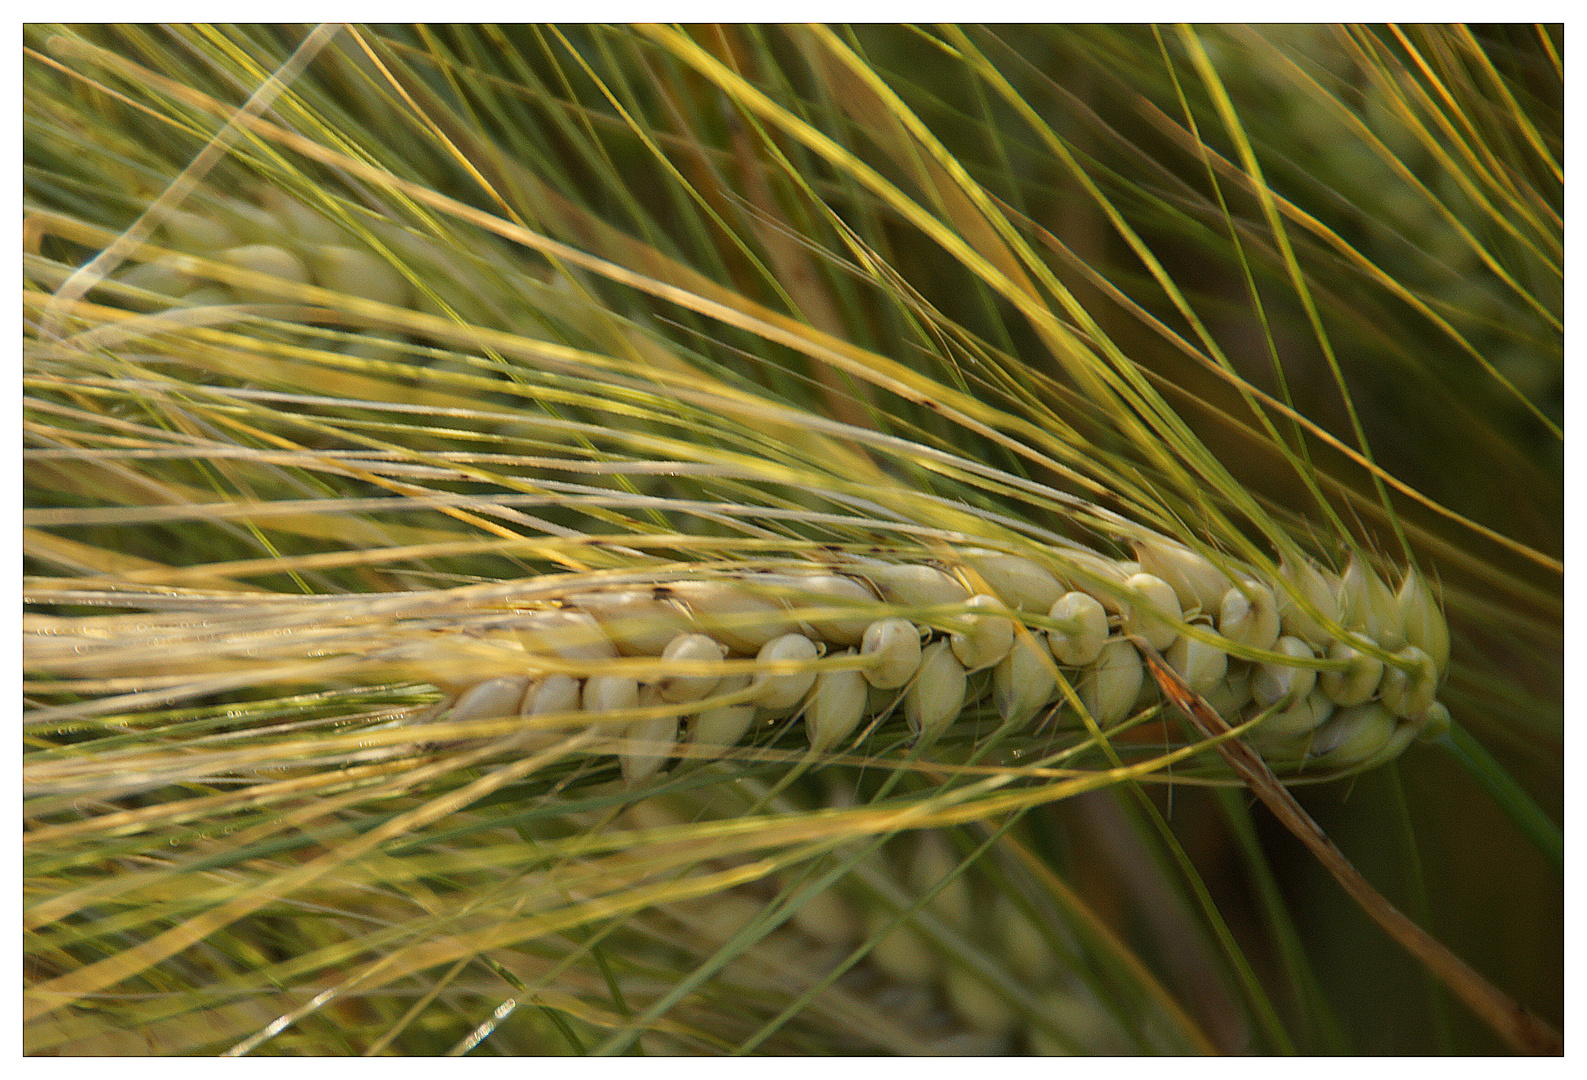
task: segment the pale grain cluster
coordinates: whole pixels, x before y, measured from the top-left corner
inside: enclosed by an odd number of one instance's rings
[[[1338,575],[1307,562],[1281,566],[1278,581],[1144,531],[1134,535],[1135,562],[1067,549],[1049,567],[1010,553],[974,549],[934,564],[844,558],[821,568],[802,563],[772,572],[724,573],[568,593],[556,606],[527,609],[495,622],[496,644],[523,651],[522,673],[469,680],[450,670],[430,676],[450,697],[432,716],[458,720],[636,713],[621,730],[623,773],[636,782],[655,773],[682,744],[696,757],[733,746],[759,725],[792,719],[802,722],[813,752],[830,751],[900,710],[922,745],[935,741],[985,695],[1009,729],[1049,716],[1086,714],[1104,728],[1157,700],[1157,686],[1143,665],[1140,645],[1159,651],[1189,687],[1234,725],[1256,720],[1248,739],[1273,764],[1331,771],[1365,766],[1394,757],[1420,732],[1441,730],[1449,716],[1434,696],[1450,655],[1447,625],[1425,578],[1408,568],[1395,590],[1358,556]],[[330,219],[281,192],[266,190],[258,204],[223,198],[208,216],[170,209],[160,218],[170,244],[260,274],[399,306],[421,302],[400,274]],[[194,304],[226,299],[222,285],[190,276],[180,256],[168,256],[122,270],[120,280]],[[601,670],[604,660],[654,656],[653,671],[640,675]]]
[[[1394,757],[1418,733],[1448,719],[1434,696],[1449,655],[1448,631],[1429,586],[1413,569],[1394,591],[1358,558],[1337,576],[1310,564],[1287,569],[1284,586],[1250,575],[1231,578],[1191,549],[1159,539],[1139,546],[1140,561],[1092,562],[1087,577],[1066,581],[1029,559],[985,550],[971,551],[959,565],[846,560],[829,566],[673,580],[568,593],[555,609],[525,610],[491,624],[500,644],[523,650],[523,674],[449,686],[455,696],[439,714],[454,720],[641,709],[647,717],[624,727],[623,771],[636,782],[656,772],[681,743],[694,758],[736,744],[750,731],[790,719],[801,721],[813,751],[829,751],[900,710],[922,745],[936,740],[985,695],[1010,730],[1048,716],[1078,716],[1078,703],[1100,727],[1111,726],[1158,698],[1139,648],[1147,644],[1232,724],[1255,721],[1248,738],[1273,763],[1330,771]],[[653,673],[603,674],[601,663],[618,657],[656,657]],[[1112,582],[1096,572],[1111,565]]]

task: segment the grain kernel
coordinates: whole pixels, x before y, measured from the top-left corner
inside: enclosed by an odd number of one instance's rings
[[[1284,710],[1275,713],[1262,720],[1250,733],[1251,742],[1262,747],[1270,747],[1304,738],[1330,718],[1335,710],[1335,703],[1320,690],[1313,690],[1310,694]]]
[[[772,640],[795,630],[796,625],[785,605],[773,599],[753,594],[755,584],[771,587],[787,587],[794,579],[783,576],[764,575],[764,581],[755,582],[756,574],[744,579],[675,582],[671,587],[674,596],[686,604],[701,628],[736,652],[753,655]]]
[[[1334,622],[1340,622],[1339,595],[1340,583],[1337,577],[1322,570],[1308,559],[1294,564],[1287,562],[1281,564],[1280,574],[1319,614]],[[1332,637],[1315,618],[1304,610],[1293,598],[1286,597],[1286,602],[1282,605],[1281,620],[1283,632],[1317,646],[1326,645]]]
[[[1263,663],[1256,666],[1251,677],[1252,697],[1264,707],[1282,703],[1285,707],[1307,696],[1315,685],[1318,673],[1315,669],[1278,663]],[[1316,657],[1312,647],[1299,638],[1285,635],[1275,643],[1274,650],[1297,659],[1311,660]]]
[[[326,289],[396,307],[408,307],[412,298],[409,283],[396,268],[365,250],[334,244],[314,246],[308,253],[309,264],[317,283]]]
[[[1188,547],[1163,537],[1138,538],[1133,543],[1142,571],[1156,576],[1167,582],[1188,607],[1187,612],[1211,616],[1217,612],[1220,603],[1232,584],[1228,577],[1203,555]]]
[[[1439,672],[1431,657],[1423,650],[1414,646],[1409,646],[1396,653],[1396,657],[1414,666],[1410,673],[1394,665],[1386,665],[1379,692],[1381,703],[1394,715],[1414,720],[1423,716],[1433,703],[1439,680]]]
[[[1348,661],[1349,665],[1344,671],[1327,671],[1320,673],[1318,686],[1339,706],[1346,707],[1358,705],[1368,700],[1376,693],[1383,676],[1383,662],[1343,641],[1336,641],[1329,647],[1328,659]],[[1357,641],[1370,643],[1370,639],[1356,635]]]
[[[777,674],[755,672],[753,683],[757,688],[755,702],[763,708],[776,709],[792,707],[802,700],[816,680],[817,674],[814,670]],[[815,643],[802,634],[788,633],[767,642],[758,652],[757,659],[762,662],[779,661],[812,661],[818,658],[819,651]]]
[[[1060,663],[1071,666],[1081,666],[1095,662],[1108,636],[1107,613],[1102,603],[1090,594],[1079,591],[1072,591],[1059,598],[1048,612],[1052,619],[1068,623],[1070,627],[1048,631],[1048,644],[1054,656]]]
[[[875,621],[868,627],[862,640],[861,655],[875,658],[874,665],[861,670],[863,677],[874,687],[885,690],[902,687],[919,667],[921,650],[919,629],[907,620],[896,618]]]
[[[625,728],[619,755],[621,771],[625,781],[631,785],[639,784],[656,773],[671,755],[678,733],[678,717],[673,714],[635,722]],[[647,685],[636,703],[645,706],[661,704],[661,698],[655,687]]]
[[[1374,702],[1343,709],[1315,733],[1312,740],[1311,753],[1318,767],[1345,768],[1364,762],[1382,750],[1394,734],[1397,723],[1396,718],[1379,704]]]
[[[954,623],[959,629],[950,636],[952,650],[967,671],[974,671],[994,665],[1006,655],[1013,642],[1013,621],[1006,616],[992,613],[1008,610],[998,598],[985,594],[970,597],[967,606],[984,610],[989,613],[971,613],[955,618]]]
[[[567,602],[595,619],[621,654],[631,656],[655,656],[660,654],[672,640],[690,630],[689,620],[682,610],[664,597],[658,597],[653,589],[578,593],[567,598]]]
[[[934,980],[941,965],[941,959],[923,936],[907,922],[896,927],[876,942],[868,955],[869,960],[886,975],[901,982],[925,983]],[[867,919],[867,937],[875,938],[892,919],[892,915],[882,909],[873,909]]]
[[[1009,724],[1023,724],[1032,718],[1052,699],[1057,686],[1055,665],[1043,633],[1032,632],[1019,634],[1008,655],[992,669],[993,701],[1002,720]]]
[[[1419,723],[1418,738],[1424,741],[1433,741],[1449,733],[1453,723],[1450,711],[1444,704],[1435,700],[1421,718]]]
[[[1077,688],[1080,699],[1100,727],[1113,724],[1127,717],[1144,683],[1144,668],[1139,654],[1128,640],[1115,639],[1104,646],[1097,660],[1089,669]]]
[[[959,714],[964,705],[967,687],[967,675],[948,642],[939,640],[931,643],[923,651],[920,669],[904,695],[904,709],[906,718],[922,744],[928,744],[938,738]]]
[[[497,677],[481,681],[460,694],[450,711],[450,720],[486,719],[517,715],[528,681],[528,677]]]
[[[231,248],[217,254],[217,260],[228,263],[240,269],[294,283],[307,284],[310,280],[309,271],[298,257],[285,249],[271,245],[257,244]],[[238,285],[232,288],[240,300],[247,303],[275,303],[286,302],[286,298],[270,290]]]
[[[1178,630],[1169,622],[1181,618],[1180,598],[1165,580],[1150,574],[1139,573],[1127,578],[1126,585],[1137,592],[1140,598],[1128,604],[1123,616],[1123,632],[1127,635],[1139,635],[1158,651],[1166,650],[1178,636]]]
[[[1407,571],[1396,599],[1401,613],[1407,643],[1424,651],[1440,671],[1447,666],[1450,650],[1450,637],[1447,622],[1427,581],[1415,568],[1411,567]]]
[[[582,698],[585,713],[602,714],[617,710],[637,708],[640,697],[640,686],[637,679],[628,676],[614,675],[594,675],[586,680]]]
[[[536,680],[530,685],[523,698],[520,714],[524,716],[535,716],[578,711],[581,705],[582,684],[579,679],[563,674],[551,674]]]
[[[978,977],[962,968],[954,966],[947,973],[944,988],[952,1009],[965,1023],[979,1031],[997,1034],[1009,1034],[1018,1026],[1019,1014]]]
[[[991,551],[971,550],[961,554],[964,562],[982,578],[993,594],[1013,610],[1046,612],[1065,590],[1056,578],[1045,569],[1025,558]]]
[[[524,647],[530,654],[556,656],[571,662],[605,660],[616,656],[616,650],[596,620],[584,612],[561,610],[530,612],[509,622]]]
[[[1245,579],[1225,593],[1219,607],[1219,628],[1221,633],[1235,643],[1262,650],[1271,649],[1279,636],[1281,619],[1272,589],[1252,579]]]
[[[877,564],[865,566],[865,574],[885,600],[891,603],[912,608],[923,608],[948,604],[961,604],[969,598],[970,592],[953,577],[934,567],[916,564]]]
[[[842,607],[849,606],[874,607],[879,599],[864,586],[850,577],[836,575],[815,575],[798,579],[798,590],[809,594],[809,600],[801,599],[801,604],[816,607]],[[847,646],[860,644],[867,629],[874,620],[874,614],[857,616],[839,616],[805,620],[818,637],[830,643]]]
[[[702,710],[693,717],[690,723],[689,741],[694,745],[728,747],[736,745],[753,723],[756,708],[752,701],[740,704],[722,705]],[[748,689],[751,684],[751,676],[746,673],[725,676],[719,682],[714,693],[719,696]]]
[[[852,734],[863,717],[867,700],[867,683],[859,671],[839,670],[820,673],[808,700],[804,717],[805,728],[812,751],[819,753],[834,747]],[[849,651],[841,655],[853,655]]]
[[[1341,622],[1347,629],[1360,630],[1390,652],[1405,645],[1405,629],[1399,603],[1389,588],[1360,555],[1352,557],[1341,579]]]
[[[720,662],[728,652],[724,646],[703,634],[685,632],[668,643],[662,654],[664,660]],[[719,675],[669,675],[660,679],[657,684],[661,698],[671,702],[690,702],[708,696],[720,681]]]
[[[1177,672],[1191,690],[1201,696],[1225,679],[1228,667],[1228,654],[1214,644],[1209,644],[1182,634],[1171,644],[1164,656],[1169,665]]]

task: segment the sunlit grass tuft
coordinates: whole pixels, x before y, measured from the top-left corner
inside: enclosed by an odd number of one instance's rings
[[[1038,720],[1004,723],[986,671],[930,745],[882,706],[835,746],[812,753],[797,711],[765,710],[731,748],[636,736],[680,711],[645,697],[614,711],[501,716],[456,704],[484,678],[521,676],[525,653],[503,620],[601,589],[730,579],[765,603],[789,598],[755,571],[894,563],[943,565],[980,584],[987,550],[1018,556],[1116,603],[1140,542],[1164,535],[1313,609],[1297,567],[1433,581],[1454,645],[1437,694],[1455,723],[1429,744],[1396,719],[1357,749],[1272,762],[1375,887],[1496,985],[1547,1018],[1559,1015],[1562,602],[1562,73],[1556,27],[270,27],[36,26],[26,32],[27,998],[30,1053],[1440,1053],[1504,1046],[1436,985],[1452,968],[1409,961],[1233,786],[1246,780],[1283,815],[1278,785],[1227,765],[1230,737],[1192,725],[1147,683],[1121,719],[1099,722],[1085,673],[1060,671]],[[571,674],[648,680],[716,673],[630,654],[568,661]],[[945,641],[969,609],[877,601]],[[1243,665],[1274,654],[1189,626]],[[1043,606],[1018,616],[1020,641],[1060,628]],[[706,704],[730,709],[757,691],[723,685]],[[1261,747],[1260,720],[1235,708],[1236,732]],[[1361,625],[1314,609],[1332,640]],[[810,671],[857,669],[835,649]]]

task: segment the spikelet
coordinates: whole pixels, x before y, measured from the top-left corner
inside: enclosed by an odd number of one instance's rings
[[[1374,642],[1362,635],[1356,635],[1350,643],[1338,641],[1329,648],[1328,659],[1345,665],[1342,670],[1325,671],[1320,676],[1318,685],[1338,706],[1345,707],[1360,705],[1370,699],[1376,692],[1382,679],[1384,665],[1377,657],[1365,650],[1374,646]]]
[[[858,726],[864,715],[867,702],[867,684],[861,672],[853,670],[836,670],[821,673],[816,680],[805,709],[804,722],[811,749],[817,753],[825,752],[846,739]],[[847,650],[843,655],[854,655],[852,650]]]
[[[858,912],[834,889],[827,889],[814,894],[792,914],[791,923],[809,937],[828,945],[848,946],[858,941],[863,934],[863,922]]]
[[[1444,704],[1435,700],[1421,717],[1418,726],[1418,737],[1426,741],[1432,741],[1449,734],[1453,721],[1450,712]]]
[[[796,624],[784,603],[751,591],[746,582],[725,579],[680,581],[671,586],[672,595],[684,604],[700,629],[729,646],[732,651],[742,654],[754,654],[773,640],[796,631]],[[765,586],[775,586],[779,582],[766,580]]]
[[[1231,641],[1255,649],[1270,650],[1279,637],[1281,620],[1277,602],[1272,591],[1262,583],[1253,579],[1244,579],[1226,592],[1220,602],[1218,624],[1220,633]]]
[[[312,247],[306,254],[306,260],[315,282],[327,289],[397,307],[408,306],[412,294],[407,280],[388,263],[361,249],[334,244],[320,244]]]
[[[210,215],[196,213],[167,206],[159,206],[154,212],[165,232],[170,246],[197,254],[210,254],[241,245],[242,240],[237,231],[224,221]]]
[[[218,253],[217,258],[240,269],[291,283],[308,284],[312,280],[310,272],[301,259],[286,249],[268,244],[254,244],[230,248]],[[245,302],[264,303],[281,302],[283,297],[269,289],[250,286],[237,286],[236,292],[239,299]]]
[[[596,714],[636,708],[639,704],[641,688],[638,680],[630,676],[612,674],[593,675],[585,681],[582,698],[585,710],[590,713]]]
[[[580,680],[569,675],[551,674],[532,681],[522,698],[521,715],[528,717],[579,711],[582,705],[583,685]]]
[[[678,734],[679,718],[675,715],[665,715],[638,721],[625,728],[619,755],[622,776],[629,785],[637,785],[656,773],[670,756]],[[664,704],[664,700],[654,686],[645,686],[637,696],[636,705],[648,707]]]
[[[840,607],[854,605],[866,607],[874,606],[878,599],[871,591],[852,578],[828,574],[800,578],[798,584],[799,592],[809,594],[811,604]],[[860,645],[873,619],[870,615],[850,617],[806,618],[807,624],[815,636],[828,642],[844,646]]]
[[[922,745],[928,745],[936,740],[958,715],[964,706],[968,684],[967,673],[947,641],[938,640],[924,648],[918,673],[904,694],[904,715]]]
[[[1066,590],[1052,574],[1029,560],[1017,556],[971,549],[960,554],[965,562],[1010,609],[1045,613]]]
[[[691,625],[685,612],[670,600],[671,590],[658,585],[655,589],[639,590],[628,589],[575,594],[567,598],[567,603],[598,621],[602,631],[621,654],[629,656],[656,655],[677,637],[690,631]]]
[[[1323,571],[1309,560],[1304,559],[1294,564],[1286,562],[1280,565],[1280,576],[1289,582],[1295,593],[1320,615],[1333,622],[1339,622],[1341,618],[1339,595],[1340,584],[1338,578]],[[1333,637],[1301,604],[1287,596],[1281,606],[1282,632],[1317,646],[1326,647]]]
[[[1239,722],[1243,719],[1242,713],[1253,700],[1251,687],[1253,679],[1251,668],[1245,664],[1232,662],[1227,676],[1201,695],[1214,711],[1231,724]]]
[[[1178,636],[1178,631],[1169,620],[1177,620],[1181,616],[1179,596],[1166,581],[1151,574],[1137,573],[1126,579],[1126,585],[1139,594],[1140,600],[1131,602],[1124,613],[1122,628],[1125,634],[1139,635],[1160,652],[1166,650]]]
[[[1396,598],[1403,622],[1406,642],[1422,650],[1440,672],[1447,667],[1450,651],[1450,642],[1448,626],[1431,588],[1415,567],[1409,567]]]
[[[1317,671],[1312,668],[1280,663],[1265,662],[1256,666],[1251,675],[1250,687],[1252,698],[1263,706],[1279,705],[1285,708],[1309,695],[1317,681]],[[1283,636],[1275,643],[1275,650],[1287,656],[1302,660],[1312,660],[1316,656],[1311,646],[1299,637]]]
[[[911,834],[904,878],[912,896],[923,896],[936,889],[935,893],[925,908],[949,925],[961,930],[968,929],[974,917],[974,907],[968,874],[960,871],[960,860],[940,831],[930,830]]]
[[[988,594],[977,594],[968,600],[965,605],[976,610],[955,619],[953,624],[958,628],[950,637],[952,651],[967,671],[976,671],[993,666],[1006,656],[1014,641],[1013,620],[999,613],[1008,610],[1001,600]]]
[[[905,921],[890,931],[883,930],[892,920],[893,916],[883,909],[874,908],[867,917],[866,933],[868,938],[877,939],[868,954],[870,962],[892,979],[907,983],[929,983],[936,979],[942,966],[941,958],[919,931]]]
[[[798,704],[809,691],[818,676],[814,670],[779,673],[757,671],[752,685],[756,688],[755,703],[766,709],[784,709]],[[814,661],[819,655],[818,647],[810,638],[798,633],[787,633],[766,642],[760,649],[755,659],[760,662]]]
[[[515,715],[519,713],[528,683],[527,677],[496,677],[476,683],[460,694],[450,710],[450,717],[455,720],[484,719]]]
[[[1320,690],[1315,690],[1284,709],[1271,713],[1256,726],[1251,737],[1253,743],[1266,751],[1291,744],[1304,746],[1306,738],[1333,715],[1336,706],[1333,700]]]
[[[1023,725],[1057,696],[1057,680],[1054,662],[1047,645],[1046,636],[1039,632],[1026,632],[1018,636],[1008,654],[992,670],[993,701],[999,715],[1006,724]]]
[[[706,635],[695,633],[684,633],[671,640],[662,652],[662,659],[689,661],[711,664],[720,662],[726,655],[726,648]],[[691,702],[708,696],[718,684],[721,675],[677,675],[662,677],[657,685],[660,696],[668,702]]]
[[[1430,656],[1420,648],[1410,646],[1395,654],[1395,659],[1405,664],[1403,668],[1397,664],[1386,666],[1380,689],[1381,704],[1394,715],[1414,721],[1423,716],[1432,705],[1439,681],[1438,668]]]
[[[1228,667],[1228,654],[1216,645],[1187,635],[1182,635],[1173,641],[1164,656],[1169,665],[1179,674],[1189,688],[1199,694],[1206,694],[1226,678]],[[1209,634],[1211,629],[1203,625],[1201,629]]]
[[[1360,763],[1379,753],[1393,735],[1397,725],[1395,717],[1378,703],[1368,703],[1342,709],[1314,733],[1310,750],[1319,768],[1346,768]]]
[[[958,1016],[976,1030],[990,1034],[1005,1035],[1014,1031],[1019,1023],[1019,1015],[1007,1001],[986,985],[982,978],[959,967],[951,967],[947,973],[944,988],[950,1005]]]
[[[1341,621],[1347,629],[1360,631],[1383,648],[1392,651],[1405,645],[1403,618],[1399,603],[1393,593],[1360,555],[1354,555],[1341,578],[1340,592]]]
[[[1051,630],[1048,635],[1048,644],[1054,656],[1060,663],[1071,666],[1081,666],[1093,663],[1100,654],[1108,635],[1108,626],[1106,610],[1101,602],[1089,594],[1081,591],[1072,591],[1059,598],[1049,610],[1049,617],[1067,625]]]
[[[755,721],[756,706],[749,702],[721,704],[702,709],[690,718],[689,740],[694,746],[723,748],[736,746]],[[715,689],[715,696],[722,697],[743,692],[751,687],[751,675],[745,673],[725,676],[720,679]]]
[[[197,281],[188,271],[190,260],[183,256],[165,255],[153,260],[128,267],[113,275],[115,279],[127,285],[172,297],[182,296],[195,288]]]
[[[1089,669],[1077,688],[1082,702],[1099,725],[1106,726],[1116,723],[1128,715],[1145,683],[1144,669],[1139,654],[1127,640],[1115,639],[1104,646],[1096,662]]]
[[[1008,893],[999,891],[994,898],[989,923],[1003,945],[1002,953],[1016,973],[1028,984],[1039,985],[1050,981],[1061,967],[1060,959],[1040,927]]]
[[[1148,536],[1135,539],[1133,543],[1142,572],[1155,576],[1168,583],[1180,598],[1187,614],[1214,615],[1233,584],[1226,575],[1204,556],[1188,547],[1160,536]]]
[[[290,247],[289,238],[293,235],[286,223],[267,208],[253,201],[228,197],[219,197],[215,202],[221,216],[233,231],[244,244],[285,244]]]
[[[890,618],[872,622],[863,636],[860,654],[875,661],[862,670],[863,677],[876,689],[889,690],[904,686],[919,667],[921,655],[920,632],[913,624],[904,619]]]
[[[970,598],[970,592],[957,580],[938,568],[922,564],[893,564],[880,563],[866,565],[863,573],[889,603],[911,608],[922,608],[951,604],[962,604]]]
[[[603,660],[616,656],[616,650],[597,621],[583,611],[565,610],[550,610],[530,613],[513,621],[511,625],[524,649],[529,653],[557,657],[570,662]]]

